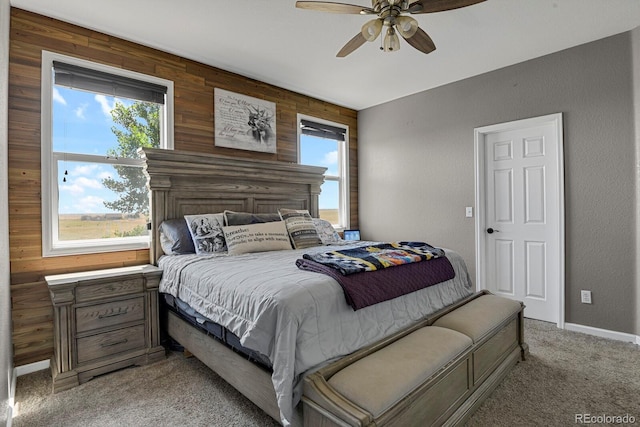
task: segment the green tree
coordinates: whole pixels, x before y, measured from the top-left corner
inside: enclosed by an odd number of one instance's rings
[[[118,141],[118,146],[108,151],[107,156],[122,158],[139,158],[137,150],[142,147],[152,147],[156,148],[160,146],[160,128],[159,113],[161,107],[157,104],[137,101],[127,107],[122,102],[116,102],[115,107],[111,113],[114,122],[118,125],[111,128]],[[118,165],[114,166],[119,178],[110,177],[102,180],[105,187],[119,194],[119,199],[112,202],[103,202],[106,207],[115,211],[130,214],[140,214],[148,216],[149,212],[149,206],[148,191],[146,185],[146,177],[140,167],[134,167]]]

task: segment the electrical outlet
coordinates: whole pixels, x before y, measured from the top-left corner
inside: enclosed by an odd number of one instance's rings
[[[591,291],[587,290],[581,290],[581,302],[587,304],[592,304]]]

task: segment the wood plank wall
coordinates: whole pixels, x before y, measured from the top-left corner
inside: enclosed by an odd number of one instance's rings
[[[12,7],[11,16],[9,86],[9,218],[14,365],[18,366],[50,358],[53,350],[52,308],[44,279],[45,275],[93,269],[118,267],[146,263],[149,258],[148,250],[43,258],[41,244],[40,102],[41,51],[48,50],[175,81],[175,148],[181,150],[293,162],[297,162],[297,143],[296,114],[300,113],[348,125],[350,132],[351,227],[358,227],[357,132],[357,112],[219,69],[111,36]],[[214,147],[213,92],[215,87],[274,102],[277,106],[277,154],[259,153]]]

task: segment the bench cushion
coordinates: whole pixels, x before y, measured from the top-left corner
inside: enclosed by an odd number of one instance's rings
[[[421,385],[435,373],[472,346],[472,339],[456,331],[435,326],[421,328],[366,357],[355,362],[333,375],[328,381],[333,388],[348,399],[369,412],[376,418]]]
[[[469,336],[475,344],[482,339],[488,333],[508,318],[521,310],[521,303],[506,298],[493,295],[483,295],[447,314],[436,321],[433,325],[454,330]]]

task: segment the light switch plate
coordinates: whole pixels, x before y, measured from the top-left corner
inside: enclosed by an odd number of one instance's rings
[[[473,217],[473,207],[466,207],[465,210],[465,214],[467,218],[469,218]]]

